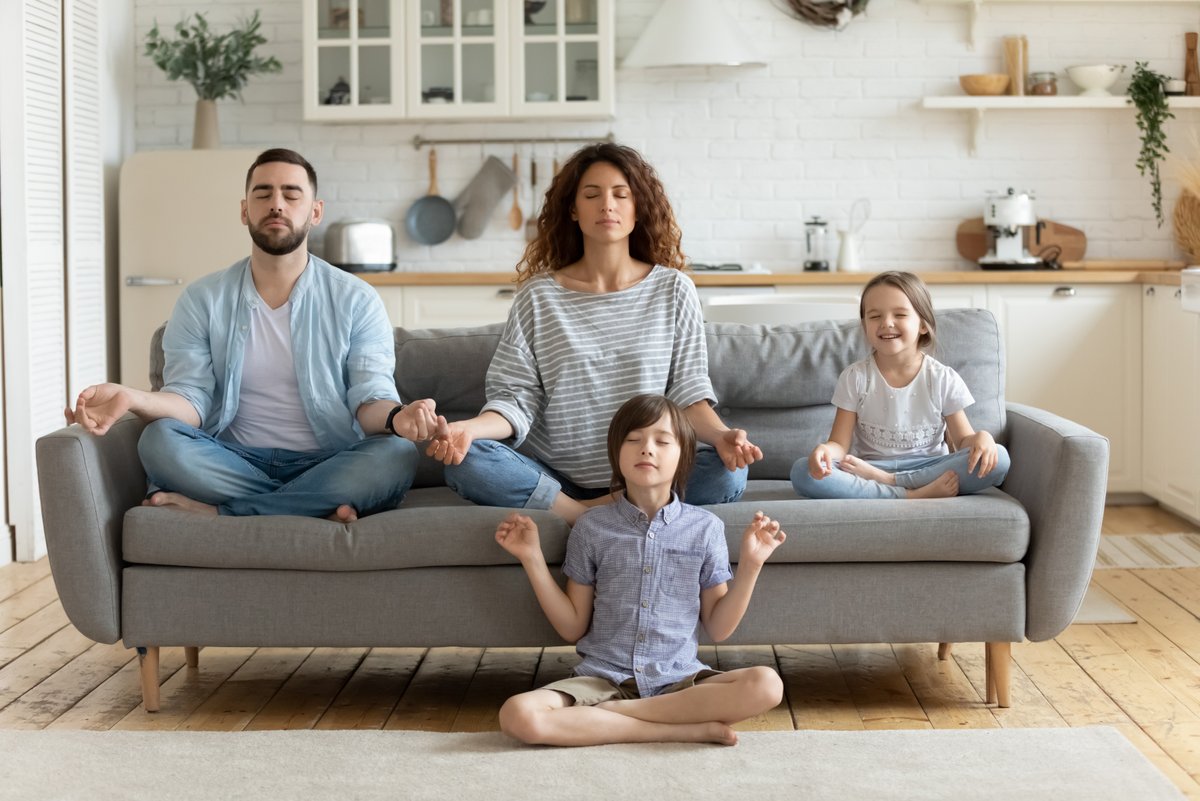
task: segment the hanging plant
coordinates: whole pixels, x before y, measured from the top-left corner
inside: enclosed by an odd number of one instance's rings
[[[1129,101],[1137,108],[1136,123],[1141,135],[1141,148],[1136,165],[1141,175],[1150,175],[1152,194],[1152,203],[1159,228],[1163,225],[1162,192],[1159,168],[1169,150],[1166,141],[1165,121],[1175,117],[1169,108],[1164,85],[1167,77],[1148,68],[1147,62],[1136,62],[1129,88]]]
[[[864,13],[869,0],[785,0],[788,11],[797,18],[814,26],[831,28],[839,30],[845,27],[854,17]]]

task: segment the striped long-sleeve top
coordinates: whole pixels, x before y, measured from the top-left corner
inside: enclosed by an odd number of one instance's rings
[[[531,279],[516,295],[503,335],[486,377],[484,411],[496,411],[509,421],[514,430],[514,444],[581,487],[608,487],[611,475],[606,453],[607,428],[613,415],[627,399],[641,393],[663,394],[683,408],[702,400],[717,401],[708,375],[706,343],[700,306],[693,282],[679,270],[655,266],[640,283],[608,294],[567,290],[548,274]]]

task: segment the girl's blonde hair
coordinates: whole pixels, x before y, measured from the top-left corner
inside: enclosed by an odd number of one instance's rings
[[[624,403],[613,417],[609,427],[607,439],[607,451],[612,473],[610,489],[614,493],[627,487],[619,465],[621,445],[631,432],[653,425],[665,415],[669,415],[675,436],[680,448],[680,455],[671,487],[681,500],[695,459],[696,441],[694,430],[682,409],[663,395],[643,394],[635,396]]]
[[[921,279],[913,273],[900,271],[887,271],[874,276],[865,286],[860,297],[860,321],[865,321],[865,303],[868,292],[873,288],[882,285],[893,287],[903,292],[908,299],[917,315],[925,326],[927,332],[919,336],[918,347],[929,352],[936,347],[936,324],[932,302],[928,289]]]
[[[627,179],[636,208],[636,224],[628,239],[631,257],[648,264],[683,270],[687,265],[681,246],[681,233],[665,191],[653,167],[633,148],[611,143],[598,143],[584,147],[571,156],[553,179],[547,191],[537,223],[537,236],[527,247],[516,269],[518,282],[562,269],[580,260],[583,255],[583,237],[579,225],[571,216],[582,175],[595,163],[604,162],[615,166]]]

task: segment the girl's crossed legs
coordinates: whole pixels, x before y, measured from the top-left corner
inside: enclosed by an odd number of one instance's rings
[[[821,479],[815,479],[808,473],[808,458],[802,458],[794,463],[791,473],[793,486],[798,494],[811,499],[862,499],[940,497],[973,494],[1002,483],[1010,467],[1010,459],[1005,446],[997,445],[997,463],[989,473],[981,477],[968,470],[969,448],[941,456],[904,458],[870,461],[847,455],[844,464],[838,463],[831,474]],[[892,475],[894,483],[885,479]]]

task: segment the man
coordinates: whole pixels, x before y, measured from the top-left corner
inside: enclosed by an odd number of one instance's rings
[[[283,148],[262,152],[249,168],[240,214],[253,242],[249,258],[189,285],[176,305],[164,334],[164,387],[153,393],[109,383],[85,388],[65,416],[98,436],[129,411],[150,422],[139,441],[139,453],[152,488],[143,505],[227,515],[282,514],[326,516],[343,523],[396,506],[412,483],[419,455],[413,443],[431,438],[439,424],[431,398],[401,405],[394,382],[393,331],[379,296],[368,284],[307,253],[308,233],[323,217],[323,201],[316,199],[317,181],[314,169],[300,154]]]

